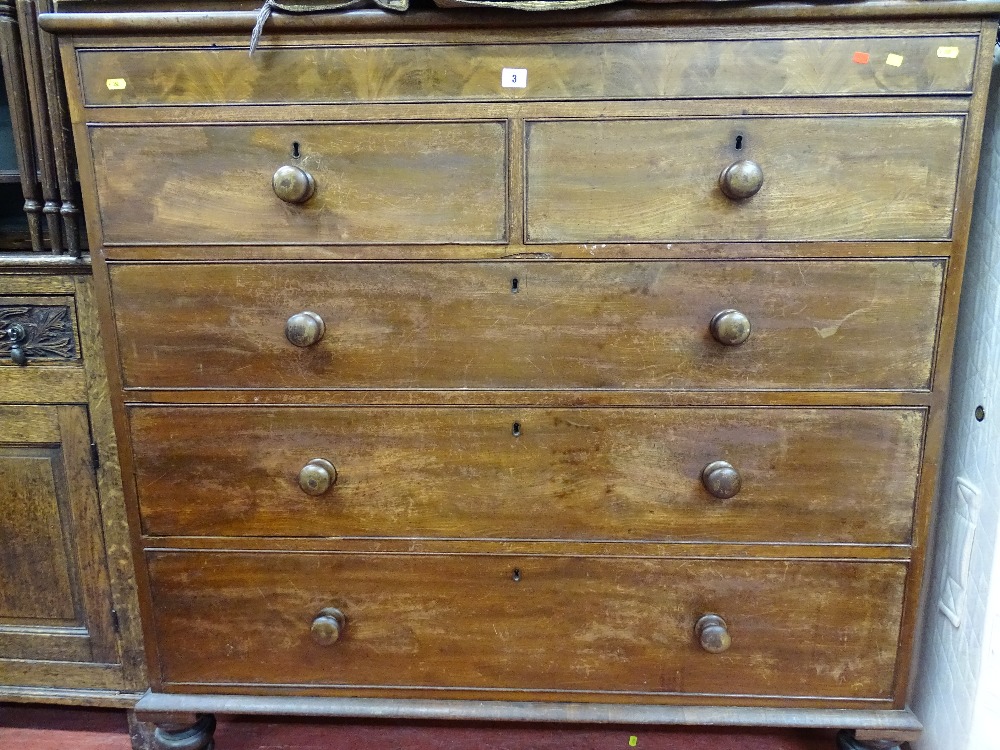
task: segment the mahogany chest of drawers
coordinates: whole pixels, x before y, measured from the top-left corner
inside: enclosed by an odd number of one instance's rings
[[[138,709],[160,720],[159,739],[210,743],[211,720],[187,728],[178,714],[241,713],[800,725],[858,728],[858,739],[904,739],[920,728],[906,704],[944,422],[950,360],[998,7],[986,3],[906,2],[814,6],[667,6],[550,14],[426,10],[271,17],[258,50],[247,55],[253,10],[239,5],[144,12],[140,5],[65,4],[42,21],[62,42],[103,309],[153,687]]]

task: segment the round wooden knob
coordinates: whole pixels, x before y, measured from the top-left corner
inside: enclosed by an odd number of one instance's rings
[[[315,192],[315,182],[312,176],[306,170],[295,166],[286,165],[278,168],[273,176],[272,185],[274,192],[278,198],[287,203],[299,204],[308,201]]]
[[[719,178],[719,184],[722,191],[729,198],[735,200],[742,200],[752,197],[761,189],[764,179],[762,169],[756,162],[749,160],[742,160],[733,163],[723,170]]]
[[[695,633],[702,648],[706,651],[712,653],[723,653],[731,647],[731,640],[725,620],[721,616],[714,614],[705,614],[697,620],[695,627]]]
[[[311,626],[311,638],[318,644],[324,646],[330,646],[338,640],[346,624],[346,619],[343,613],[337,608],[324,608],[314,619]]]
[[[298,347],[309,347],[322,339],[325,333],[325,324],[322,318],[314,312],[306,311],[292,315],[286,322],[285,335],[289,342]]]
[[[715,340],[726,346],[736,346],[742,344],[749,338],[751,331],[751,324],[746,315],[736,309],[727,309],[717,313],[710,322],[710,331]]]
[[[739,473],[730,463],[721,460],[712,462],[705,466],[701,476],[703,485],[710,494],[719,499],[728,499],[734,497],[741,490],[741,477]]]
[[[337,481],[337,472],[333,464],[324,459],[317,458],[311,460],[300,470],[298,479],[300,488],[307,494],[315,496],[324,494]]]

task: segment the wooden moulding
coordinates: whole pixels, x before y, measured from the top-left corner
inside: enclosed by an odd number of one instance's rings
[[[848,728],[897,733],[919,732],[923,727],[911,710],[791,709],[778,708],[694,706],[667,706],[486,701],[377,699],[335,699],[300,697],[269,697],[222,695],[186,695],[146,692],[135,706],[139,720],[154,721],[163,714],[206,713],[229,715],[279,715],[313,717],[346,717],[372,719],[441,720],[447,719],[585,723],[590,724],[655,724],[664,725],[823,728]]]
[[[61,689],[49,687],[18,687],[0,687],[0,701],[19,703],[38,703],[106,708],[122,708],[131,709],[142,696],[138,692],[122,692],[111,690],[91,690]]]
[[[935,2],[863,2],[841,5],[780,3],[759,5],[737,5],[727,2],[691,4],[680,7],[668,4],[638,8],[604,8],[568,14],[516,13],[478,9],[474,12],[413,11],[401,15],[369,10],[341,13],[294,15],[274,14],[268,21],[268,29],[295,30],[341,29],[347,31],[396,28],[409,30],[498,26],[513,28],[538,25],[541,14],[549,24],[582,26],[629,25],[660,22],[677,23],[806,20],[810,21],[861,18],[955,18],[1000,15],[1000,2]],[[44,13],[39,18],[42,29],[57,34],[83,33],[96,34],[178,34],[188,32],[251,32],[256,21],[257,5],[251,10],[119,12],[66,12],[81,6],[73,3],[60,5],[61,13]],[[83,3],[90,10],[96,3]]]

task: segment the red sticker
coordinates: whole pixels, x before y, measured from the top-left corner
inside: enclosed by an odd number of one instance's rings
[[[861,64],[868,64],[870,59],[870,54],[866,52],[862,52],[858,51],[853,54],[853,62]]]

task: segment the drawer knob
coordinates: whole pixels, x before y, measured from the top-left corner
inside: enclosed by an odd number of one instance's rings
[[[337,480],[337,471],[333,464],[324,459],[317,458],[311,460],[300,470],[298,479],[300,488],[307,494],[315,496],[324,494]]]
[[[19,366],[25,366],[27,363],[27,357],[24,345],[28,337],[27,331],[23,325],[19,323],[14,323],[7,328],[6,334],[10,344],[10,354],[12,362]]]
[[[709,613],[699,618],[695,626],[695,633],[703,650],[712,653],[723,653],[731,647],[731,640],[725,620],[721,616]]]
[[[303,311],[288,318],[285,328],[285,335],[289,342],[298,347],[307,347],[313,345],[322,339],[325,333],[325,324],[320,315],[309,311]]]
[[[721,460],[712,462],[704,467],[701,477],[703,485],[710,494],[719,499],[729,499],[738,494],[741,488],[741,477],[739,473],[730,463]]]
[[[723,170],[719,178],[719,184],[723,193],[732,200],[742,200],[752,197],[761,189],[764,179],[762,169],[756,162],[749,160],[740,160],[730,165]]]
[[[742,344],[749,338],[751,331],[751,324],[746,315],[736,309],[728,309],[716,313],[710,323],[710,331],[715,340],[721,344],[728,346],[736,346]]]
[[[309,200],[315,192],[315,182],[310,173],[300,167],[285,165],[277,169],[273,176],[272,183],[273,190],[278,198],[287,203],[300,204]]]
[[[330,646],[338,640],[346,624],[346,619],[343,613],[337,608],[325,608],[316,616],[311,626],[311,635],[314,642],[323,646]]]

